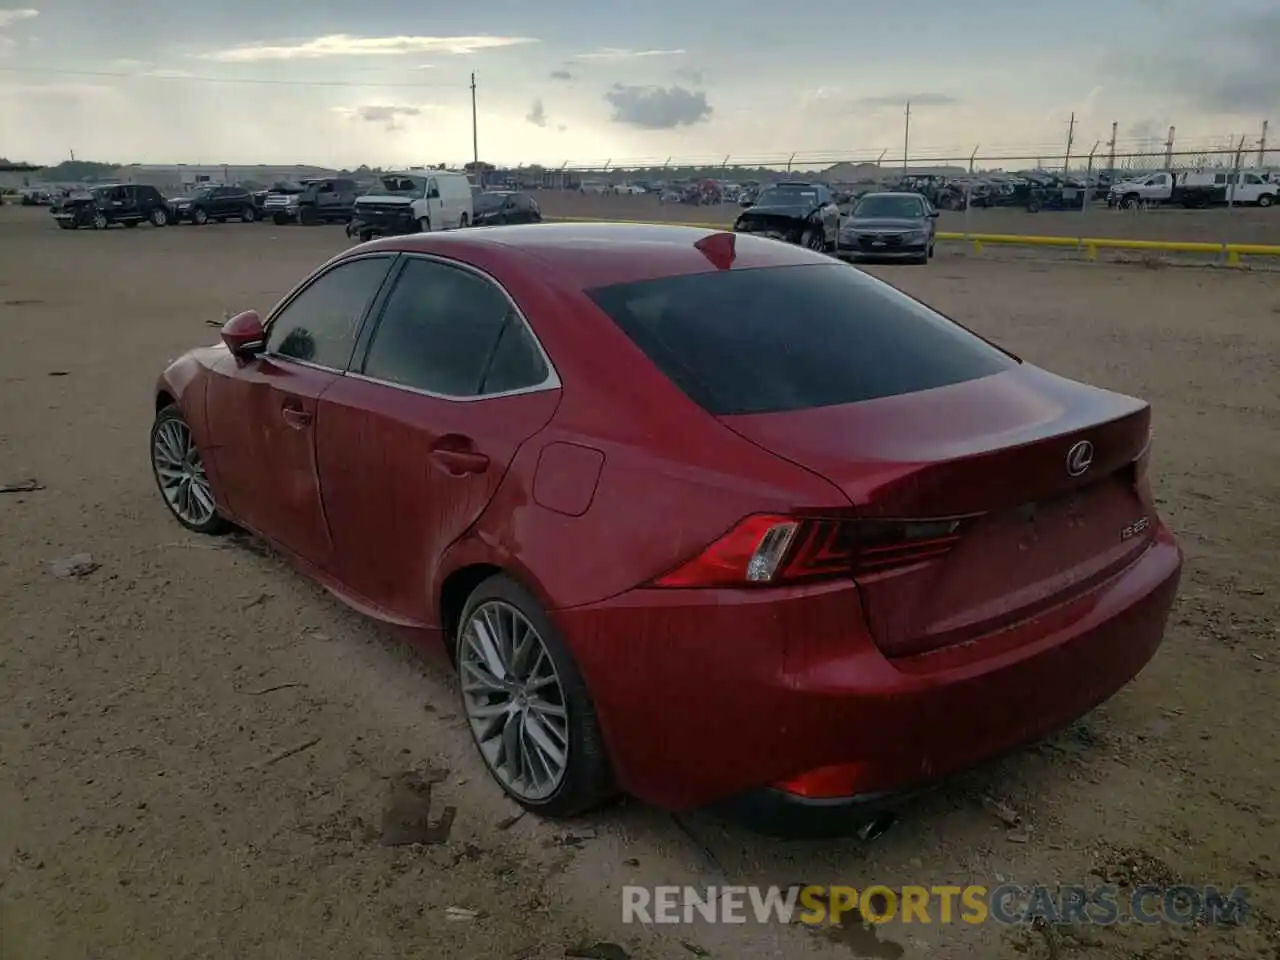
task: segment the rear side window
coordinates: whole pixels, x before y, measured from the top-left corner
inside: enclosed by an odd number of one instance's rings
[[[429,260],[408,259],[387,303],[372,340],[363,371],[366,376],[448,397],[473,397],[533,387],[545,380],[549,372],[532,338],[500,289],[492,282],[468,271]]]
[[[893,287],[845,265],[835,263],[701,273],[588,290],[593,301],[610,316],[660,370],[704,409],[715,415],[769,413],[851,403],[926,390],[988,376],[1016,365],[1018,361]]]

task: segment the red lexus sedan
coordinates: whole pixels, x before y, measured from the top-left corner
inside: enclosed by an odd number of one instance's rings
[[[234,524],[260,535],[355,609],[444,646],[457,668],[461,704],[482,757],[502,789],[527,808],[551,816],[572,816],[621,791],[669,810],[730,803],[762,825],[842,818],[1050,733],[1117,692],[1156,652],[1179,581],[1182,552],[1155,512],[1148,477],[1150,410],[1145,402],[1059,377],[1026,363],[879,280],[817,252],[762,238],[675,226],[560,223],[386,238],[344,251],[309,276],[264,319],[248,311],[226,323],[220,345],[187,353],[158,379],[150,456],[167,507],[187,529],[213,535]]]

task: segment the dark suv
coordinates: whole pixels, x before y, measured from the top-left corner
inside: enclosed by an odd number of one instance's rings
[[[127,184],[123,185],[103,185],[72,193],[53,205],[52,214],[61,229],[105,229],[116,222],[132,229],[142,222],[149,222],[158,227],[170,223],[170,211],[166,200],[154,186]]]
[[[189,196],[172,199],[170,203],[173,222],[188,221],[202,226],[212,221],[221,222],[234,218],[246,222],[254,222],[259,217],[253,196],[246,188],[232,186],[206,186]]]
[[[346,177],[308,179],[295,184],[279,183],[270,190],[264,202],[264,215],[270,216],[274,223],[281,225],[291,222],[306,224],[331,223],[347,223],[353,215],[358,191],[355,181]]]

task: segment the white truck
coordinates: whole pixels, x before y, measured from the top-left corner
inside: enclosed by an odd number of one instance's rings
[[[1199,171],[1176,172],[1162,171],[1147,176],[1114,183],[1108,192],[1108,206],[1130,209],[1166,205],[1178,205],[1188,208],[1195,208],[1227,204],[1269,206],[1275,202],[1280,185],[1253,171]]]

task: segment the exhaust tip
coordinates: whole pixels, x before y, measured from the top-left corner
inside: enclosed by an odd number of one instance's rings
[[[897,815],[891,812],[884,812],[863,823],[855,833],[856,837],[863,842],[871,842],[885,834],[898,820]]]

